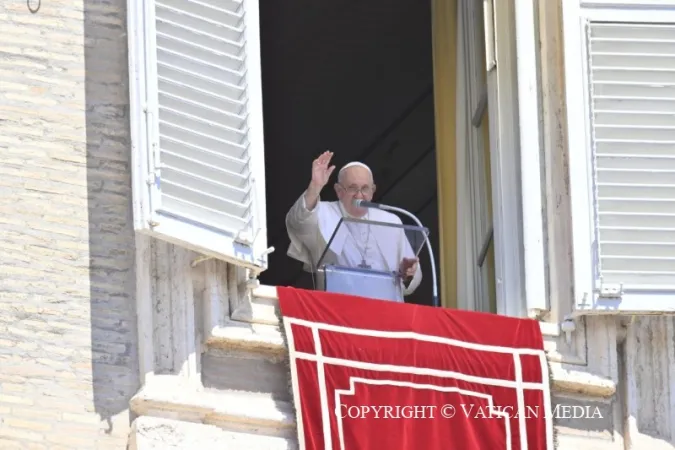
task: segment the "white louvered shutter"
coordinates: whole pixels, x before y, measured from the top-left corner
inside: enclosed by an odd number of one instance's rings
[[[266,226],[262,102],[260,68],[258,0],[140,0],[129,13],[132,108],[132,132],[134,139],[134,172],[135,222],[137,230],[218,258],[253,267],[265,267]]]
[[[649,8],[635,1],[625,8],[585,10],[580,8],[581,73],[578,79],[584,91],[578,98],[586,104],[581,107],[572,106],[570,114],[581,114],[581,119],[570,116],[570,167],[573,198],[576,280],[576,310],[582,312],[675,312],[675,33],[674,10]],[[567,86],[575,82],[568,67]]]

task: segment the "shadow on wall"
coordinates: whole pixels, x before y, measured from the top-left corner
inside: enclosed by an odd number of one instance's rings
[[[139,389],[136,318],[135,313],[134,241],[131,201],[128,71],[126,25],[126,0],[84,0],[84,14],[87,169],[91,335],[93,392],[95,412],[108,423],[107,434],[127,433],[130,419],[128,412],[130,399]]]

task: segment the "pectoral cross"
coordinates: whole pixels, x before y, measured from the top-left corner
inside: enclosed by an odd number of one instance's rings
[[[366,269],[371,269],[371,266],[366,263],[365,259],[363,259],[361,263],[361,264],[358,265],[358,267]]]

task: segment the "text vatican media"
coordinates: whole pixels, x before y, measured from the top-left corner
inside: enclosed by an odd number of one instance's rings
[[[467,404],[454,405],[448,404],[440,406],[434,405],[397,406],[387,405],[339,405],[335,412],[337,417],[356,419],[437,419],[451,419],[457,417],[463,417],[473,419],[481,419],[504,418],[504,417],[533,419],[547,416],[546,411],[539,407],[523,407],[521,411],[512,407],[504,407]],[[598,407],[559,404],[549,413],[549,417],[559,419],[602,419],[603,417]]]

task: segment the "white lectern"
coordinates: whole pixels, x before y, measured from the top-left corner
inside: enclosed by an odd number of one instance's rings
[[[337,265],[335,255],[340,253],[337,248],[345,244],[345,239],[352,239],[347,224],[352,223],[361,224],[370,226],[373,237],[378,235],[378,242],[397,248],[401,239],[405,239],[408,246],[405,253],[400,257],[418,257],[421,250],[429,234],[429,230],[423,227],[349,218],[342,218],[338,223],[329,240],[317,264],[321,289],[327,292],[339,293],[386,300],[403,301],[403,283],[397,267],[393,267],[391,271],[375,270],[367,266],[349,267]]]

